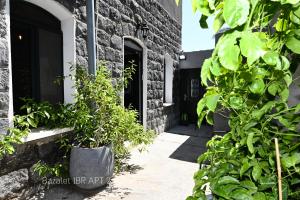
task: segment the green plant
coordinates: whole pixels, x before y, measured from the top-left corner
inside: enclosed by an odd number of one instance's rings
[[[198,104],[199,126],[205,116],[208,123],[213,124],[213,113],[229,110],[229,119],[230,131],[223,136],[216,136],[207,143],[208,151],[199,157],[198,161],[201,165],[205,161],[208,165],[195,174],[195,181],[194,194],[187,199],[206,199],[204,192],[201,188],[205,184],[209,184],[215,199],[252,199],[256,200],[265,199],[278,199],[277,173],[274,143],[273,139],[278,137],[281,155],[283,194],[283,199],[300,199],[300,143],[299,126],[300,118],[299,114],[300,105],[288,106],[289,87],[293,80],[291,70],[296,63],[294,58],[300,53],[300,0],[292,0],[193,0],[193,10],[202,12],[200,23],[201,27],[207,27],[206,19],[211,16],[215,17],[213,27],[216,32],[226,23],[229,27],[223,34],[216,46],[212,56],[203,63],[201,74],[202,83],[207,87],[207,92]]]
[[[78,145],[82,147],[94,148],[99,146],[113,144],[114,152],[117,160],[124,158],[128,155],[128,149],[124,144],[129,141],[131,145],[149,144],[153,137],[153,133],[150,131],[145,131],[142,125],[137,122],[137,111],[125,108],[121,105],[120,90],[127,82],[128,76],[130,79],[130,68],[127,68],[124,78],[118,81],[113,87],[111,75],[103,63],[98,68],[96,76],[89,75],[84,67],[76,66],[75,87],[77,92],[75,96],[75,104],[71,107],[72,116],[71,118],[76,136],[74,145]]]
[[[49,128],[66,126],[69,118],[68,113],[69,115],[68,109],[69,105],[58,105],[54,106],[47,102],[42,102],[38,103],[31,99],[21,99],[24,101],[24,105],[21,107],[21,111],[27,114],[21,115],[15,115],[13,120],[14,124],[13,128],[8,128],[8,134],[0,134],[0,159],[5,155],[9,155],[14,153],[16,144],[23,144],[22,139],[28,135],[31,131],[31,129],[44,126]]]

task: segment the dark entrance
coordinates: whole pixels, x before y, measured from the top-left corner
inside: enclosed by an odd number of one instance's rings
[[[200,74],[201,69],[183,69],[180,71],[181,83],[181,91],[183,91],[181,94],[180,101],[181,119],[181,123],[187,124],[191,123],[196,124],[198,118],[197,115],[196,111],[197,109],[197,105],[199,101],[203,96],[205,92],[205,87],[204,89],[201,85]]]
[[[48,101],[54,104],[56,103],[63,102],[63,86],[61,80],[63,73],[62,38],[61,25],[59,20],[45,10],[27,2],[13,0],[11,3],[11,45],[12,67],[14,112],[18,114],[23,102],[19,98],[32,98],[38,101]]]
[[[129,40],[125,39],[124,44],[124,68],[131,66],[132,62],[135,66],[135,72],[132,77],[132,78],[124,92],[124,106],[127,108],[131,108],[137,110],[138,114],[138,118],[141,123],[142,123],[143,119],[142,113],[143,107],[143,82],[142,78],[143,60],[143,49],[137,44],[131,40]]]

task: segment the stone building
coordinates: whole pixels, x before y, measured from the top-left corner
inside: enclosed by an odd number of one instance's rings
[[[60,102],[73,103],[73,83],[71,79],[65,78],[60,86],[51,83],[59,76],[67,76],[71,73],[70,66],[75,64],[87,65],[87,16],[85,0],[0,0],[0,133],[5,134],[7,126],[12,125],[13,115],[18,112],[21,105],[19,97],[29,97],[38,100],[45,100],[55,103]],[[161,132],[177,124],[179,119],[178,89],[177,91],[178,57],[181,47],[181,33],[182,19],[181,6],[177,7],[174,0],[95,0],[96,43],[97,60],[105,60],[114,78],[119,78],[129,61],[134,60],[136,65],[136,71],[130,88],[124,91],[124,106],[131,104],[138,111],[140,120],[146,128]],[[33,163],[40,159],[49,155],[53,146],[52,142],[43,142],[43,136],[39,136],[37,142],[28,143],[19,148],[14,156],[0,161],[0,200],[20,191],[33,180],[29,170]],[[3,184],[10,184],[12,188],[2,187]],[[148,35],[142,32],[149,28]]]

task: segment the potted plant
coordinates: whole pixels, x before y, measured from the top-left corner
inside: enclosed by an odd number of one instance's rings
[[[128,76],[112,85],[113,81],[111,74],[102,63],[95,76],[89,75],[84,67],[76,67],[75,85],[76,91],[75,98],[75,102],[71,107],[70,111],[72,115],[70,123],[74,128],[75,136],[71,151],[69,171],[70,169],[70,176],[74,184],[83,189],[94,189],[104,185],[109,181],[113,174],[115,163],[119,166],[122,159],[126,157],[129,151],[125,144],[127,142],[133,145],[146,144],[150,143],[154,133],[144,130],[142,125],[137,122],[137,111],[124,108],[121,104],[120,94],[125,84],[130,77],[129,68],[123,73]]]

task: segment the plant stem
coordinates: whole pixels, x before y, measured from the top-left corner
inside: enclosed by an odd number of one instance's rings
[[[282,200],[282,184],[281,171],[280,156],[278,141],[278,138],[275,138],[275,143],[276,157],[277,165],[278,181],[278,188],[279,196],[279,200]]]

